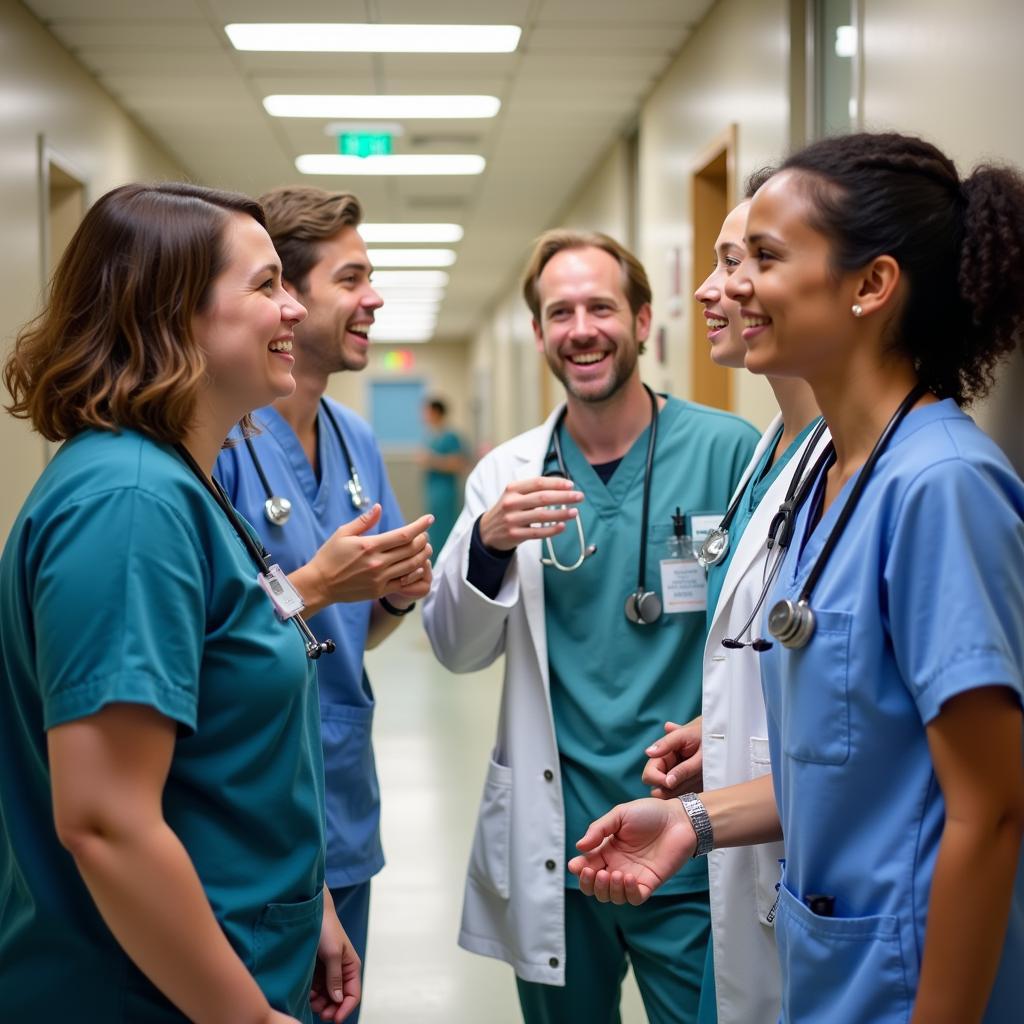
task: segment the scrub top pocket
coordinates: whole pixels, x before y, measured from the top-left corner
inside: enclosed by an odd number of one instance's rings
[[[784,985],[782,1020],[796,1024],[905,1024],[909,1019],[912,1004],[906,981],[898,919],[891,915],[852,918],[824,917],[815,914],[782,883],[776,924],[776,935]]]
[[[289,1013],[303,1021],[314,1020],[308,1002],[323,919],[323,890],[311,899],[293,903],[278,903],[266,905],[255,927],[253,975],[272,1006],[280,1011]]]
[[[327,835],[338,839],[328,844],[328,884],[358,884],[379,869],[383,860],[379,836],[379,790],[371,735],[374,707],[321,702],[321,727],[324,755]],[[352,876],[339,882],[339,876]]]
[[[784,651],[784,701],[788,706],[781,740],[785,754],[797,760],[818,764],[841,765],[848,760],[850,752],[850,712],[848,686],[852,617],[849,613],[814,609],[816,628],[806,648]]]
[[[469,877],[504,900],[510,897],[510,840],[511,818],[512,773],[510,768],[500,764],[491,757],[481,800],[469,868]]]

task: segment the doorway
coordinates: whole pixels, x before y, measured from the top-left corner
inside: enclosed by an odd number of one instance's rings
[[[693,247],[691,294],[700,285],[710,270],[715,243],[723,220],[736,201],[735,161],[737,126],[732,125],[711,142],[695,163],[692,181],[692,203]],[[732,371],[714,364],[709,357],[706,327],[703,316],[693,315],[691,319],[691,376],[693,401],[732,412]]]

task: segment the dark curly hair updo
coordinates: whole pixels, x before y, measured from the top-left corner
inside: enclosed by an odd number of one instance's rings
[[[993,367],[1019,344],[1024,334],[1024,176],[1007,166],[981,165],[962,181],[953,162],[934,146],[918,138],[894,133],[862,133],[823,139],[790,156],[778,170],[800,171],[813,211],[811,224],[831,241],[833,264],[838,272],[851,272],[886,254],[896,260],[907,283],[907,298],[893,330],[892,344],[911,356],[919,377],[937,396],[965,405],[986,393],[993,383]]]

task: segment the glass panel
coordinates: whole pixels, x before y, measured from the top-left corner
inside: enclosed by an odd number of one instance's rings
[[[816,105],[818,136],[846,133],[854,129],[856,122],[853,63],[856,55],[857,37],[852,0],[817,0],[817,27],[816,40],[818,97]]]

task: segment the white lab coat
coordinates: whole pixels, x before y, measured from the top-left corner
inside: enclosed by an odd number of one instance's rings
[[[721,645],[722,638],[735,637],[746,622],[761,592],[769,525],[778,510],[802,454],[803,447],[788,462],[760,502],[739,541],[728,569],[709,631],[704,658],[702,711],[703,789],[711,790],[753,779],[771,771],[758,653],[749,648],[729,651]],[[708,858],[712,928],[719,1024],[775,1024],[780,1015],[779,967],[771,919],[784,844],[772,843],[753,847],[713,850]],[[757,464],[782,424],[778,415],[763,435],[747,471]],[[810,458],[809,469],[829,440],[826,432]],[[764,608],[751,627],[752,636],[761,635]]]
[[[500,591],[493,601],[467,583],[468,554],[474,521],[496,502],[509,482],[540,475],[557,412],[546,423],[499,446],[482,459],[467,479],[465,505],[434,567],[434,583],[424,605],[424,624],[437,658],[452,672],[471,672],[485,667],[505,653],[504,684],[496,740],[486,777],[467,876],[459,944],[467,950],[507,961],[524,980],[564,986],[565,825],[557,743],[549,696],[549,677],[540,540],[524,542],[512,557]]]

